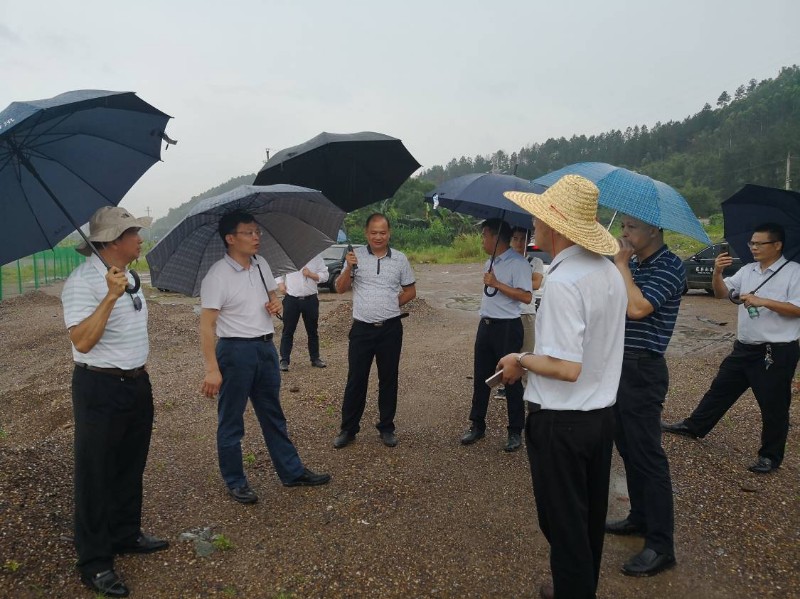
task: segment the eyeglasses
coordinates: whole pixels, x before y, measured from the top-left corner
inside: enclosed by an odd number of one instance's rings
[[[748,247],[757,249],[764,245],[773,244],[779,242],[777,241],[770,241],[762,242],[748,241],[747,244]]]
[[[243,231],[235,231],[235,235],[241,235],[260,238],[265,232],[261,229],[255,229],[257,230]]]

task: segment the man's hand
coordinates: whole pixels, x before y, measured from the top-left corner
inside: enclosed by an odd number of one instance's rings
[[[495,370],[503,370],[502,382],[505,384],[513,384],[521,378],[526,373],[525,369],[518,364],[517,359],[518,353],[511,353],[503,357],[498,363]]]
[[[353,266],[357,266],[358,262],[358,260],[356,256],[354,251],[351,251],[346,254],[345,259],[346,262],[351,270]]]
[[[265,303],[265,308],[268,313],[272,316],[281,314],[283,309],[282,302],[278,299],[276,295],[272,294],[271,293],[269,302]]]
[[[207,372],[203,381],[201,389],[202,394],[209,398],[214,398],[218,394],[222,380],[222,375],[218,369],[214,371]]]
[[[620,250],[614,257],[614,262],[618,267],[622,265],[627,267],[631,259],[635,252],[633,246],[627,239],[619,238]]]
[[[484,273],[483,281],[485,285],[489,287],[496,288],[498,283],[498,281],[493,271],[489,270],[491,271]]]
[[[116,299],[123,295],[128,285],[128,280],[125,271],[113,266],[110,267],[105,276],[106,281],[109,291],[110,296]]]
[[[727,253],[721,253],[715,258],[714,267],[714,271],[721,272],[733,263],[733,258]]]

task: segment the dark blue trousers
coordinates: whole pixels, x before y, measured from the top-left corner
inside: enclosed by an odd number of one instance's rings
[[[218,401],[218,419],[217,442],[219,465],[223,479],[229,488],[241,487],[247,483],[242,461],[241,439],[244,435],[244,412],[249,398],[260,425],[265,442],[275,469],[282,482],[290,482],[303,474],[304,469],[296,449],[289,437],[286,420],[279,399],[280,383],[279,360],[273,341],[221,338],[216,345],[216,355],[222,378]]]
[[[307,335],[309,357],[312,362],[320,357],[318,329],[319,311],[319,300],[318,295],[314,294],[302,298],[286,295],[283,300],[283,331],[280,344],[280,359],[290,364],[290,358],[293,347],[293,338],[301,315]]]

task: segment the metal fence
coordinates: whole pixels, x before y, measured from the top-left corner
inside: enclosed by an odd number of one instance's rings
[[[75,268],[87,259],[75,251],[74,247],[58,247],[51,250],[40,252],[0,267],[0,300],[38,289],[41,285],[47,285],[58,280],[66,279]]]

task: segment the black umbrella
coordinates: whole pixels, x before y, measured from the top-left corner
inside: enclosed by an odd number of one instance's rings
[[[752,253],[747,245],[755,228],[760,224],[771,222],[782,224],[787,235],[782,252],[787,259],[800,262],[800,193],[794,191],[748,184],[722,203],[725,238],[745,264],[753,261]]]
[[[160,157],[161,142],[176,143],[166,137],[165,128],[170,117],[137,97],[134,93],[93,90],[81,90],[64,93],[49,99],[11,103],[0,115],[0,221],[5,226],[0,242],[0,265],[45,249],[53,248],[71,232],[77,230],[88,241],[80,228],[99,207],[117,205],[132,186]]]
[[[347,212],[392,197],[397,190],[420,165],[398,139],[378,133],[366,132],[347,134],[323,133],[301,144],[280,151],[267,161],[254,180],[254,185],[291,184],[319,190],[336,205]]]

